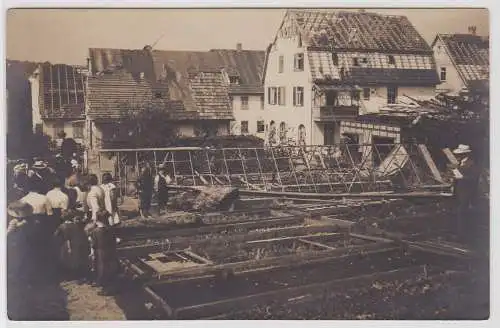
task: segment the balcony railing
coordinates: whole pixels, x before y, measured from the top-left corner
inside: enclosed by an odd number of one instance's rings
[[[314,120],[332,121],[336,121],[350,119],[355,119],[359,114],[359,105],[349,105],[351,106],[343,105],[338,106],[322,106],[317,110],[314,111]]]

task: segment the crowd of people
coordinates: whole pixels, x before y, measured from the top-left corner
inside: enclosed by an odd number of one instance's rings
[[[81,283],[88,282],[102,287],[101,294],[112,294],[117,287],[114,281],[119,272],[116,244],[120,241],[115,235],[114,229],[120,222],[117,198],[117,188],[113,183],[112,175],[106,172],[102,177],[102,184],[98,185],[98,176],[83,174],[71,159],[61,154],[57,156],[53,168],[44,160],[35,160],[33,164],[19,163],[14,170],[14,184],[15,199],[8,204],[8,272],[11,279],[34,281],[57,276],[62,271],[67,277],[76,279]]]

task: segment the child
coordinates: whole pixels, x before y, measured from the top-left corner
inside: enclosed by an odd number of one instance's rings
[[[99,295],[110,295],[114,286],[114,283],[119,270],[119,266],[116,247],[116,240],[112,229],[109,225],[109,213],[106,211],[99,211],[97,214],[97,218],[95,224],[95,228],[90,231],[90,238],[92,246],[94,259],[94,265],[96,277],[96,283],[103,288]]]
[[[84,221],[83,223],[84,214],[75,210],[71,210],[63,214],[64,223],[59,226],[55,233],[55,237],[59,238],[60,246],[59,258],[64,269],[65,269],[81,283],[88,278],[89,270],[89,261],[90,247],[87,236],[84,230]]]

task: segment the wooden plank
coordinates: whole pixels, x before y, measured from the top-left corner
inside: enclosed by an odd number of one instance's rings
[[[183,252],[189,256],[198,260],[202,262],[203,263],[212,265],[215,264],[211,261],[189,250],[184,250]]]
[[[388,242],[393,242],[393,240],[385,238],[373,236],[369,236],[360,234],[350,233],[350,236],[353,238],[361,239],[376,242],[385,242],[390,243]]]
[[[427,148],[424,144],[419,144],[418,147],[419,150],[423,156],[423,157],[433,176],[435,180],[441,183],[445,183],[434,161],[433,160],[431,155]]]
[[[300,253],[276,257],[265,258],[260,260],[253,260],[231,263],[193,267],[172,272],[159,273],[155,280],[158,282],[181,280],[186,278],[207,275],[214,275],[218,272],[225,270],[234,272],[245,271],[260,269],[267,267],[271,269],[287,267],[294,267],[316,263],[323,263],[348,257],[360,255],[360,253],[367,254],[377,253],[400,249],[400,248],[388,243],[371,243],[373,244],[352,246],[347,248],[341,248],[330,250],[326,250],[314,252]]]
[[[207,303],[189,306],[181,307],[174,310],[174,317],[178,319],[199,319],[204,317],[216,315],[236,309],[245,309],[257,304],[267,303],[271,301],[281,303],[285,303],[295,298],[305,295],[314,295],[323,294],[325,290],[334,289],[348,290],[360,286],[370,287],[375,282],[386,282],[402,277],[423,275],[424,271],[424,266],[419,265],[406,268],[371,274],[357,276],[343,279],[337,279],[329,281],[270,291]]]
[[[164,311],[167,316],[170,317],[174,314],[172,309],[165,300],[157,295],[150,287],[146,286],[145,285],[144,289],[147,294],[148,295],[152,298],[153,302]]]
[[[452,152],[449,148],[445,148],[441,150],[443,151],[443,152],[451,164],[456,165],[460,164]]]
[[[320,236],[329,236],[342,237],[345,235],[341,233],[325,233],[327,234],[317,235],[311,235],[313,234],[298,236],[289,236],[277,238],[258,240],[256,240],[248,241],[247,244],[266,243],[272,242],[276,242],[290,240],[295,240],[303,238],[315,237]]]
[[[274,191],[270,192],[266,191],[242,190],[239,190],[240,195],[246,195],[270,197],[270,196],[281,197],[288,197],[286,196],[303,198],[324,199],[347,198],[407,198],[411,199],[416,198],[447,198],[451,195],[433,192],[411,192],[407,193],[381,192],[372,192],[350,193],[314,193],[292,192],[284,192]]]
[[[300,242],[305,243],[309,245],[310,245],[326,249],[328,249],[332,250],[337,249],[337,248],[326,245],[321,243],[308,240],[300,238],[301,239],[298,239]]]

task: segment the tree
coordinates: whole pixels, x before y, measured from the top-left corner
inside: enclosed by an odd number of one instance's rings
[[[140,106],[132,103],[124,103],[119,106],[120,111],[127,113],[117,122],[118,128],[110,142],[132,148],[157,148],[169,146],[175,143],[179,136],[178,129],[171,113],[168,109],[158,104],[152,103],[144,104]]]

